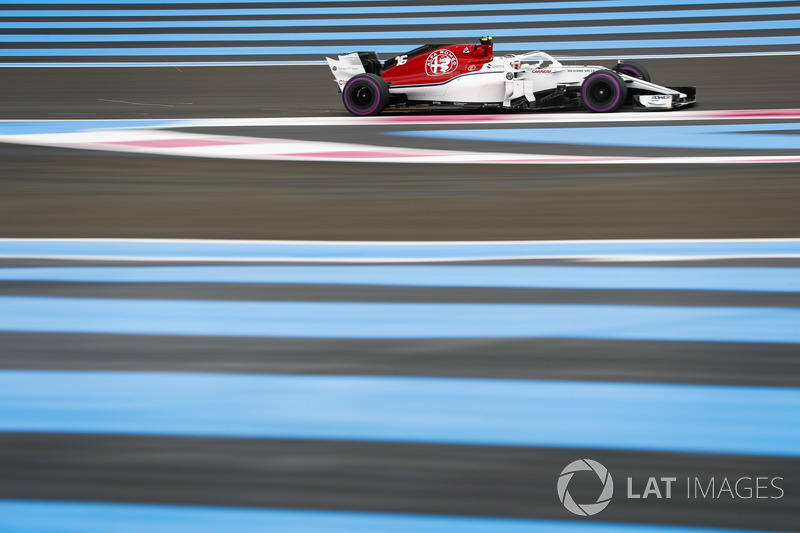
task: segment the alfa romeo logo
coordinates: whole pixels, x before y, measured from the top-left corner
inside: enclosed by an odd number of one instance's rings
[[[458,61],[455,54],[449,50],[445,49],[440,49],[431,53],[426,60],[426,73],[431,76],[437,76],[447,74],[454,71],[458,65]]]
[[[566,466],[559,476],[557,487],[559,499],[566,509],[577,515],[584,516],[591,516],[600,512],[606,508],[610,502],[613,495],[613,480],[610,473],[603,465],[596,461],[589,459],[581,459],[573,462]],[[574,501],[568,490],[568,486],[575,473],[581,471],[591,471],[595,473],[603,484],[603,488],[596,502],[592,503],[580,504]]]

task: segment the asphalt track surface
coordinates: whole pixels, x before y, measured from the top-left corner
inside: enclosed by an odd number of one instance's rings
[[[3,237],[109,237],[361,240],[459,240],[797,237],[800,220],[800,186],[797,165],[534,166],[337,164],[180,158],[9,145],[0,145],[0,229]],[[563,466],[579,457],[600,457],[621,485],[626,477],[668,476],[735,479],[744,476],[783,477],[783,500],[621,500],[592,520],[789,531],[800,525],[800,462],[797,458],[693,453],[300,440],[19,433],[0,433],[0,498],[323,509],[501,517],[570,519],[555,497],[555,480]],[[412,340],[247,339],[0,332],[0,365],[3,369],[120,370],[497,378],[798,387],[800,372],[797,345],[552,339]],[[4,119],[345,116],[326,67],[314,67],[1,69],[0,117]],[[256,288],[209,284],[72,284],[49,282],[1,282],[2,295],[220,300],[279,300],[576,303],[798,307],[797,294],[745,294],[686,291],[574,291],[475,289],[407,290],[383,287],[286,285]],[[647,62],[655,81],[691,83],[698,87],[698,109],[798,109],[798,55],[777,57],[658,60]],[[321,135],[349,141],[363,138],[363,129],[343,127],[333,133],[303,130],[285,133],[311,139]],[[60,265],[64,263],[4,260],[2,266]],[[586,148],[564,145],[561,153],[581,154]],[[768,266],[796,266],[796,261],[774,260]],[[717,265],[748,266],[747,261],[728,261]],[[596,487],[584,487],[589,500]]]
[[[800,190],[794,165],[738,166],[610,166],[583,168],[578,166],[390,165],[272,162],[171,158],[3,145],[0,170],[5,193],[0,200],[0,222],[7,237],[145,237],[356,240],[421,240],[795,237],[800,215],[796,207]],[[4,69],[0,116],[5,119],[123,119],[146,118],[342,116],[346,114],[325,66],[312,67]],[[797,56],[659,60],[647,61],[655,81],[676,84],[695,83],[700,96],[697,107],[679,113],[720,109],[775,109],[800,107],[796,84]],[[362,143],[372,132],[366,128],[330,127],[326,128],[279,129],[279,135]],[[557,154],[609,153],[607,148],[553,145]],[[409,146],[454,148],[464,144],[456,141],[412,139]],[[257,127],[222,132],[258,135]],[[508,150],[511,143],[497,143],[489,149]],[[644,149],[625,149],[627,155],[643,153]],[[526,145],[515,143],[514,151]]]

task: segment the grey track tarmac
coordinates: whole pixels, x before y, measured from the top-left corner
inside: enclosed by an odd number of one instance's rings
[[[249,161],[157,157],[8,145],[0,145],[0,226],[4,237],[155,237],[285,239],[421,240],[795,237],[800,224],[800,183],[795,165],[625,166],[583,167],[579,166],[399,165]],[[0,119],[121,119],[144,118],[342,116],[346,115],[326,66],[301,67],[63,68],[4,68]],[[758,57],[759,71],[745,68],[757,59],[732,58],[641,61],[648,65],[656,82],[698,85],[699,105],[682,113],[713,109],[798,108],[800,101],[796,88],[798,56]],[[363,139],[362,127],[328,127],[324,135],[339,140]],[[562,153],[584,153],[585,147],[561,146]],[[305,137],[322,135],[317,128],[306,128]],[[771,71],[768,80],[759,72]]]
[[[799,237],[800,171],[796,165],[578,166],[375,165],[194,159],[71,150],[0,144],[0,237],[115,237],[370,240],[436,240]],[[571,519],[556,498],[555,481],[562,467],[578,457],[596,458],[610,468],[623,491],[625,476],[784,477],[782,500],[710,500],[678,497],[670,501],[630,502],[620,498],[595,520],[793,531],[800,525],[800,460],[785,458],[617,451],[231,439],[14,434],[0,434],[0,497],[284,507]],[[384,342],[280,339],[230,339],[0,333],[0,369],[84,369],[440,376],[800,387],[797,347],[788,345],[493,339]],[[86,119],[345,116],[340,100],[325,66],[306,67],[56,68],[4,68],[0,102],[1,119]],[[1,295],[171,298],[393,301],[558,302],[799,307],[797,294],[666,293],[657,291],[548,291],[414,290],[295,286],[248,288],[108,284],[103,286],[3,282]],[[698,110],[799,108],[797,55],[762,58],[643,60],[657,82],[698,85]],[[337,139],[361,139],[363,131],[344,127],[334,132]],[[323,133],[288,131],[293,136],[313,138]],[[582,153],[580,147],[561,146],[562,153]]]

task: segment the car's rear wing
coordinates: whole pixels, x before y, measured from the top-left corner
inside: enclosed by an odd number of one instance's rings
[[[353,77],[359,74],[370,73],[380,75],[382,68],[381,62],[375,52],[354,52],[346,55],[339,55],[337,59],[327,57],[326,59],[335,78],[337,84],[340,89]]]

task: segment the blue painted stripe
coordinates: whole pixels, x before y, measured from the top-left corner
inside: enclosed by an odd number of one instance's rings
[[[170,21],[152,20],[110,21],[97,22],[89,21],[72,21],[0,22],[0,29],[87,29],[184,28],[279,27],[341,27],[345,25],[359,25],[366,22],[369,26],[404,25],[442,25],[442,17],[389,17],[391,18],[347,19],[309,19],[249,20],[174,20]],[[625,12],[623,19],[628,20],[653,20],[685,18],[705,18],[775,16],[800,14],[800,7],[789,6],[784,7],[714,9],[694,10],[655,11]],[[512,23],[521,24],[533,22],[543,23],[547,22],[620,20],[620,12],[593,13],[551,13],[520,15],[447,16],[447,24],[481,24]],[[539,35],[541,27],[534,30]]]
[[[667,257],[747,257],[800,256],[800,239],[687,240],[621,241],[564,241],[385,243],[364,242],[242,241],[87,239],[0,239],[0,257],[100,259],[158,260],[163,259],[211,260],[375,261],[422,261],[525,259],[562,257],[569,258],[618,257],[656,258]]]
[[[0,297],[0,331],[108,334],[319,338],[409,339],[418,338],[565,338],[712,342],[800,343],[800,308],[769,308],[594,305],[526,304],[387,303],[222,301],[186,301],[131,299],[99,299],[24,297]]]
[[[309,19],[249,20],[174,20],[170,21],[150,20],[112,21],[95,22],[91,21],[72,21],[0,22],[0,29],[79,29],[192,28],[205,28],[258,27],[262,28],[281,27],[337,27],[367,23],[371,26],[400,25],[442,25],[442,17],[389,17],[391,18],[348,19]],[[654,11],[624,12],[624,20],[653,20],[685,18],[705,18],[773,16],[800,14],[800,7],[783,7],[715,9],[695,10]],[[446,20],[450,24],[484,24],[546,22],[620,20],[620,12],[606,12],[602,13],[553,13],[519,15],[448,16]],[[538,34],[541,29],[532,30]]]
[[[32,57],[30,62],[0,62],[0,68],[28,68],[32,67],[63,68],[82,67],[80,68],[121,67],[132,68],[151,67],[200,66],[211,67],[222,66],[226,67],[249,66],[327,66],[326,60],[301,59],[251,59],[219,60],[204,60],[187,58],[174,60],[169,62],[129,60],[122,58],[116,61],[111,60],[107,61],[88,60],[84,58],[77,58],[71,61],[50,62]],[[800,50],[796,51],[789,50],[759,51],[741,49],[737,52],[702,52],[694,54],[690,53],[661,53],[625,54],[626,58],[631,60],[650,59],[724,58],[741,58],[752,59],[762,57],[769,57],[792,56],[800,55]],[[556,59],[563,61],[602,61],[618,59],[619,54],[612,56],[606,54],[592,55],[586,54],[563,56],[555,55]]]
[[[600,127],[563,128],[528,128],[492,130],[491,141],[506,142],[567,144],[697,149],[774,150],[800,150],[800,135],[783,133],[767,134],[762,132],[800,132],[800,122],[785,122],[778,124],[731,124],[676,126]],[[468,140],[487,142],[486,129],[473,130],[441,130],[386,132],[391,135]]]
[[[179,127],[186,121],[149,119],[141,120],[132,119],[130,120],[87,120],[41,121],[0,121],[0,135],[52,134],[67,133],[73,133],[83,131],[117,129],[166,127],[172,125]]]
[[[0,57],[65,57],[82,56],[101,57],[118,56],[122,57],[137,56],[203,56],[248,55],[264,56],[275,55],[333,55],[347,52],[338,45],[324,44],[317,46],[296,46],[212,47],[100,48],[87,48],[5,49],[0,53]],[[495,50],[499,52],[512,52],[534,50],[571,50],[622,49],[632,50],[654,48],[665,49],[678,48],[769,46],[789,46],[800,45],[800,36],[762,36],[757,37],[700,38],[688,39],[662,39],[582,41],[553,41],[496,43]],[[370,50],[383,54],[398,53],[423,44],[422,42],[403,45],[381,45],[369,46]]]
[[[126,0],[115,2],[109,2],[109,0],[66,0],[1,0],[0,6],[10,5],[31,4],[58,5],[107,5],[117,3],[128,5],[142,5],[146,6],[157,5],[207,4],[218,4],[220,0]],[[246,4],[253,3],[264,4],[287,3],[286,0],[236,0],[236,4]],[[318,3],[341,3],[343,0],[293,0],[293,4]],[[395,0],[345,0],[351,3],[371,2],[387,2]]]
[[[455,39],[470,37],[472,30],[424,30],[426,31],[322,32],[266,33],[220,33],[116,34],[34,34],[12,34],[0,35],[0,42],[15,43],[28,43],[51,42],[55,43],[142,42],[220,42],[236,41],[243,42],[257,41],[261,42],[314,41],[401,39],[426,39],[430,40]],[[764,21],[751,21],[708,23],[660,24],[539,28],[534,30],[523,28],[499,29],[484,29],[483,33],[499,37],[521,37],[528,38],[533,34],[540,37],[575,35],[614,35],[619,34],[736,31],[762,31],[800,28],[800,20],[768,20]]]
[[[546,531],[550,533],[735,533],[735,530],[680,526],[644,525],[627,523],[585,522],[552,520],[362,512],[249,508],[235,508],[119,503],[0,500],[0,529],[7,533],[37,533],[52,532],[107,533],[119,530],[123,523],[125,533],[150,533],[154,531],[174,533],[252,533],[279,532],[306,533],[438,533],[447,532],[470,533],[530,533],[536,531]],[[749,529],[746,533],[760,533]]]
[[[339,376],[66,371],[7,371],[0,371],[0,432],[21,432],[164,435],[442,443],[735,454],[800,457],[800,389],[758,387],[440,378]]]
[[[800,292],[800,268],[754,268],[734,267],[712,268],[682,267],[678,268],[656,267],[555,266],[398,266],[394,265],[368,266],[231,266],[41,267],[0,269],[0,281],[91,283],[143,283],[326,284],[396,286],[574,289],[735,291],[782,292]]]
[[[596,0],[589,1],[503,3],[483,3],[452,5],[371,6],[365,10],[365,6],[344,7],[282,8],[208,9],[161,9],[149,12],[141,9],[99,10],[0,10],[0,17],[131,17],[154,16],[170,17],[189,16],[223,16],[320,15],[349,15],[411,13],[440,13],[449,14],[467,11],[475,11],[540,10],[605,9],[617,7],[648,7],[694,5],[694,0]],[[748,0],[703,0],[703,5],[730,5],[752,3]],[[778,3],[791,2],[795,0],[773,0]]]
[[[520,2],[500,4],[494,4],[494,9],[513,9],[516,5],[520,9],[585,9],[631,7],[648,7],[690,5],[696,3],[690,0],[564,0],[545,2]],[[146,5],[217,4],[219,0],[124,0],[124,5]],[[471,10],[486,9],[486,5],[472,0],[460,4],[448,5],[414,6],[409,7],[424,7],[445,12],[450,12],[456,10]],[[73,0],[48,0],[36,2],[27,2],[49,5],[109,5],[108,0],[81,0],[77,3]],[[340,0],[297,0],[294,4],[335,2],[337,3],[386,2],[395,0],[348,0],[344,2]],[[704,0],[703,4],[713,5],[722,4],[753,3],[752,0]],[[236,0],[238,4],[256,3],[261,4],[286,3],[286,0]],[[25,4],[17,0],[1,0],[0,6]],[[769,0],[773,2],[789,2],[794,0]],[[344,8],[348,9],[360,9],[358,8]]]

